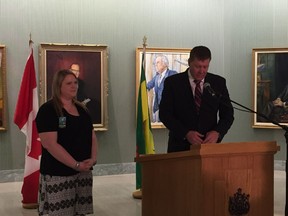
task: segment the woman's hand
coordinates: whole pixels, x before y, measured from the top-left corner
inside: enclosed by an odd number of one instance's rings
[[[80,172],[88,171],[92,168],[90,167],[93,167],[94,163],[93,159],[86,159],[86,160],[79,162],[79,164],[78,168],[75,169]]]

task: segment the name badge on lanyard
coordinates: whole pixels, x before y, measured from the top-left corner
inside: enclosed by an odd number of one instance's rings
[[[66,128],[66,117],[59,117],[59,128]]]

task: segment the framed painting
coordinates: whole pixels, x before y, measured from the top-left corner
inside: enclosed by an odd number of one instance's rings
[[[252,50],[252,69],[253,91],[253,107],[256,112],[253,116],[253,122],[252,127],[257,128],[280,128],[276,123],[283,125],[288,125],[288,48],[256,48]]]
[[[40,44],[39,50],[40,60],[40,73],[39,77],[40,85],[40,103],[42,104],[50,98],[52,93],[51,87],[52,83],[53,75],[60,70],[65,69],[69,69],[74,72],[78,79],[78,88],[77,99],[85,104],[89,111],[93,122],[94,130],[101,131],[108,130],[107,100],[108,90],[108,65],[107,67],[108,56],[107,45],[71,44],[44,44]]]
[[[5,131],[7,128],[7,108],[6,110],[7,104],[7,100],[6,81],[6,48],[4,45],[0,45],[0,131]]]
[[[191,49],[171,48],[146,48],[145,63],[145,73],[147,88],[148,102],[151,125],[152,128],[165,128],[165,127],[159,118],[159,106],[165,78],[174,74],[182,72],[186,70],[188,66],[188,60]],[[137,100],[140,80],[143,48],[136,48],[136,102]]]

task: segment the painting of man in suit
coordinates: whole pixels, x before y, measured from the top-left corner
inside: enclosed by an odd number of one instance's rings
[[[166,56],[162,54],[158,56],[157,57],[155,61],[155,66],[157,71],[155,75],[152,80],[150,80],[147,84],[147,89],[149,90],[154,89],[153,109],[153,117],[152,122],[161,122],[159,118],[159,105],[161,100],[163,88],[164,86],[164,80],[169,76],[173,75],[177,73],[175,70],[170,70],[169,67],[169,62],[167,56]]]
[[[47,54],[47,98],[49,99],[51,96],[51,86],[53,74],[61,69],[69,69],[76,75],[79,84],[79,88],[77,98],[80,102],[84,103],[90,112],[92,119],[94,125],[101,124],[101,114],[102,110],[101,105],[101,97],[102,93],[101,84],[101,53],[97,52],[91,52],[69,51],[71,52],[63,51],[48,51]]]
[[[165,128],[159,117],[159,106],[162,96],[162,91],[164,87],[164,82],[167,77],[174,75],[186,69],[188,65],[188,61],[190,49],[180,49],[160,48],[162,49],[154,48],[146,48],[145,59],[145,72],[147,92],[148,100],[148,104],[150,119],[152,128]],[[142,53],[142,48],[137,48],[136,54],[140,60]],[[138,75],[138,79],[140,76],[140,64],[137,65]],[[136,84],[136,90],[138,87]]]
[[[0,126],[1,128],[3,124],[2,120],[3,116],[2,118],[3,114],[2,112],[3,108],[3,95],[2,80],[2,69],[1,65],[2,59],[2,53],[0,49]]]
[[[100,100],[98,100],[95,98],[88,97],[89,93],[87,93],[85,87],[85,83],[83,79],[81,79],[80,74],[80,67],[78,63],[73,63],[70,67],[69,69],[74,73],[77,78],[78,82],[78,89],[77,96],[77,100],[81,102],[86,106],[89,111],[93,122],[96,123],[101,121],[101,109]]]
[[[0,131],[2,130],[6,130],[7,121],[6,116],[7,111],[6,108],[7,91],[6,90],[6,75],[5,77],[6,69],[6,54],[5,47],[4,45],[0,45]]]
[[[255,105],[256,103],[256,109],[259,114],[256,119],[256,123],[259,125],[268,126],[273,126],[272,121],[278,123],[288,123],[288,86],[287,82],[288,76],[288,53],[280,49],[270,50],[266,52],[260,51],[262,52],[257,55],[257,59],[255,60],[257,71],[255,69],[255,76],[257,72],[257,79],[254,79],[257,81],[256,96]],[[258,51],[256,48],[254,52]]]

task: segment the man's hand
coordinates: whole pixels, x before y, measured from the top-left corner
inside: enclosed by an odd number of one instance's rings
[[[219,137],[219,133],[216,131],[211,131],[207,133],[206,132],[206,136],[204,141],[202,142],[205,143],[217,143],[217,141]]]
[[[273,101],[273,105],[276,106],[282,106],[280,107],[284,106],[284,105],[283,101],[279,98],[277,98],[277,99]]]
[[[195,145],[199,145],[203,143],[203,137],[205,136],[196,131],[190,131],[186,134],[186,138],[190,144]]]

